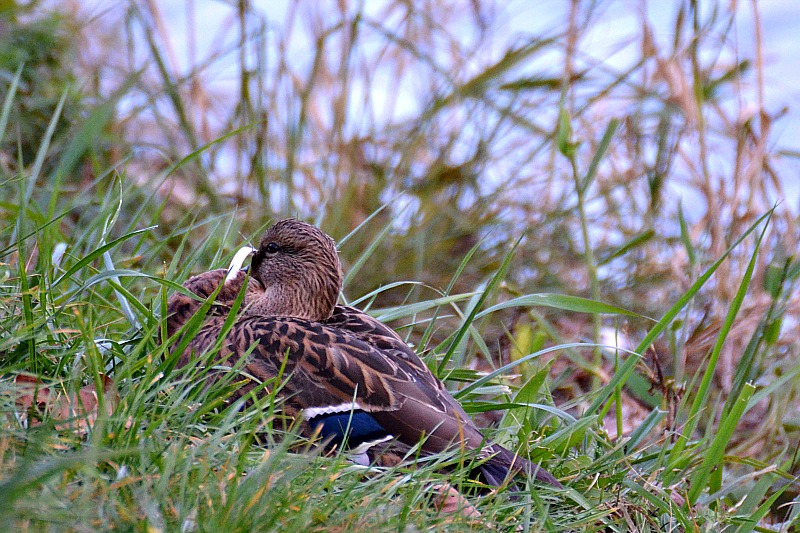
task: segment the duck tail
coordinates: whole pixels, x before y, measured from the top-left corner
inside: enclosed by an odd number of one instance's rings
[[[489,450],[491,457],[480,466],[480,471],[486,482],[494,486],[500,486],[508,480],[509,474],[522,473],[542,483],[548,484],[557,488],[563,488],[563,485],[551,474],[537,464],[523,458],[498,445],[494,445]]]

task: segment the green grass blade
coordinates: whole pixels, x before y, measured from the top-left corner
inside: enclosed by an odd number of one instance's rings
[[[489,295],[505,276],[511,261],[513,254],[521,241],[521,237],[514,244],[506,255],[500,267],[482,292],[469,313],[453,339],[447,351],[442,358],[438,366],[438,374],[442,376],[445,368],[455,352],[459,347],[463,338],[467,335],[474,320],[484,302]]]
[[[51,118],[44,136],[42,140],[27,182],[27,186],[24,198],[21,206],[26,206],[29,202],[36,183],[40,176],[41,171],[45,161],[56,126],[61,116],[61,113],[69,91],[67,88],[63,93]]]
[[[699,420],[698,416],[702,408],[708,408],[707,403],[710,387],[716,371],[718,358],[722,350],[723,345],[745,298],[755,268],[759,247],[768,227],[767,223],[756,241],[755,248],[736,294],[730,305],[716,342],[705,368],[703,376],[687,416],[687,422],[670,455],[670,464],[682,453],[688,440],[691,436]]]
[[[361,253],[356,261],[351,266],[343,281],[343,287],[347,287],[350,282],[358,273],[367,261],[374,253],[391,229],[391,225],[386,225],[370,243],[368,247]]]
[[[596,174],[601,161],[608,151],[611,141],[619,125],[619,120],[615,118],[610,120],[598,145],[585,176],[581,182],[580,187],[581,191],[586,191],[591,184]]]
[[[81,269],[95,260],[100,258],[104,252],[112,249],[121,243],[137,235],[144,234],[156,228],[152,226],[134,231],[124,235],[103,245],[99,248],[77,262],[67,271],[56,279],[53,283],[53,287],[60,285],[66,279],[70,278]]]
[[[25,64],[20,64],[17,69],[12,79],[5,97],[0,115],[0,142],[4,138],[5,132],[10,115],[12,106],[23,70]]]
[[[732,436],[739,421],[746,410],[749,401],[755,391],[755,386],[747,384],[743,389],[732,410],[720,423],[715,436],[707,452],[704,453],[702,462],[691,477],[690,489],[688,493],[688,502],[693,505],[706,487],[708,479],[713,469],[722,469],[724,466],[722,462],[725,450]]]
[[[663,316],[645,336],[633,351],[638,354],[643,353],[677,316],[704,285],[735,248],[763,222],[769,219],[773,211],[771,210],[757,219],[741,236],[735,240],[722,256],[715,261],[666,312]],[[618,386],[625,383],[639,361],[639,357],[630,357],[622,365],[606,386],[601,389],[586,411],[587,416],[596,413]]]
[[[424,301],[391,308],[377,309],[371,310],[370,313],[382,322],[387,322],[401,318],[410,317],[427,310],[445,305],[450,305],[462,301],[467,300],[475,295],[475,293],[469,293],[465,294],[458,294]]]
[[[561,294],[528,294],[492,306],[476,314],[475,319],[481,318],[497,311],[517,307],[531,307],[538,306],[570,311],[594,314],[607,314],[620,315],[641,318],[646,318],[636,313],[619,307],[585,298]]]

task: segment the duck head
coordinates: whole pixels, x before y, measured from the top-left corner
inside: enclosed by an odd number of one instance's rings
[[[327,319],[332,314],[342,287],[342,274],[341,265],[334,240],[314,226],[294,219],[287,219],[278,222],[266,231],[251,262],[250,275],[264,287],[264,295],[250,306],[251,313],[275,316],[290,316],[315,321]]]

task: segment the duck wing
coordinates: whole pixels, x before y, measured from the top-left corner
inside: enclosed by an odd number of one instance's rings
[[[440,452],[453,442],[453,434],[462,434],[464,438],[471,442],[470,449],[477,448],[482,436],[462,407],[447,391],[443,383],[433,375],[429,368],[396,332],[375,318],[354,307],[337,305],[331,317],[324,324],[336,329],[379,350],[381,356],[388,359],[405,370],[409,379],[395,383],[396,390],[407,400],[408,404],[397,410],[394,415],[398,420],[386,420],[387,424],[395,425],[405,422],[415,426],[420,416],[428,415],[435,418],[424,426],[430,428],[442,425],[440,433],[450,434],[447,442],[431,443]],[[450,424],[440,418],[441,413],[446,413]],[[428,432],[429,437],[435,440],[439,437]],[[406,433],[412,433],[412,428],[407,428]],[[424,397],[420,397],[420,391],[424,391]]]
[[[345,331],[352,336],[377,348],[391,358],[413,370],[418,378],[423,380],[437,390],[446,391],[444,385],[431,372],[429,368],[399,335],[395,331],[365,312],[353,307],[337,305],[331,317],[324,321],[325,325]],[[460,404],[457,409],[461,409]]]
[[[497,445],[487,445],[483,436],[465,412],[406,344],[389,329],[367,315],[361,317],[352,311],[341,312],[340,321],[358,326],[355,332],[334,325],[335,321],[324,324],[291,317],[245,316],[239,320],[228,334],[217,357],[235,361],[247,356],[245,371],[261,382],[273,379],[281,372],[288,377],[280,394],[285,401],[290,416],[302,411],[310,432],[318,431],[324,439],[353,447],[394,439],[411,446],[421,443],[423,452],[436,453],[454,449],[479,450],[480,456],[488,459],[480,467],[488,483],[499,486],[511,471],[525,471],[542,481],[558,486],[558,482],[543,470]],[[205,329],[190,343],[188,351],[203,352],[217,341],[212,328]],[[240,394],[252,387],[245,386]]]
[[[342,404],[370,413],[395,413],[399,416],[411,414],[406,409],[430,413],[435,422],[416,427],[413,435],[403,430],[396,436],[407,442],[416,443],[422,434],[432,435],[443,418],[469,419],[459,407],[454,413],[451,396],[430,385],[434,379],[425,366],[426,374],[420,374],[418,365],[424,365],[421,361],[409,362],[404,354],[390,347],[382,349],[342,329],[326,324],[290,317],[245,317],[238,321],[226,340],[226,348],[236,356],[242,356],[253,346],[246,369],[259,379],[269,379],[274,377],[284,364],[284,373],[290,377],[287,384],[292,402],[302,409],[315,413],[322,409]]]
[[[333,314],[325,323],[334,327],[343,329],[357,338],[379,348],[386,356],[402,364],[406,364],[414,370],[416,379],[437,391],[443,403],[447,404],[448,418],[457,424],[440,422],[442,429],[441,433],[452,435],[454,431],[463,431],[460,435],[463,443],[469,449],[477,449],[480,432],[458,402],[449,394],[441,381],[435,377],[427,366],[396,332],[375,318],[354,307],[337,305]],[[538,480],[557,487],[563,486],[553,476],[543,469],[496,444],[482,447],[482,455],[492,457],[480,468],[489,484],[500,485],[508,475],[509,470],[525,472]],[[386,414],[374,414],[375,418],[395,427],[400,424],[414,425],[421,414],[437,415],[421,406],[414,404],[413,399],[408,405],[390,414],[391,420],[385,420]],[[430,444],[440,452],[447,448],[448,442],[437,439],[435,435],[431,435],[434,441]],[[407,427],[406,434],[413,434],[413,427]],[[434,420],[428,422],[428,426],[435,424]],[[449,443],[458,442],[451,439]]]

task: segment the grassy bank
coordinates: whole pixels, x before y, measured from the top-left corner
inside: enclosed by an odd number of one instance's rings
[[[119,20],[100,10],[92,18],[17,8],[4,22],[15,38],[3,40],[0,130],[0,529],[169,531],[497,529],[535,531],[793,531],[797,526],[797,287],[795,207],[782,202],[781,154],[771,152],[769,110],[743,114],[751,83],[759,103],[762,42],[753,51],[736,48],[735,15],[681,3],[667,28],[654,33],[644,13],[632,40],[638,53],[625,69],[589,54],[583,43],[615,13],[616,3],[576,3],[557,27],[491,48],[505,14],[497,4],[476,2],[477,15],[449,4],[414,8],[388,2],[382,11],[291,8],[281,27],[253,7],[230,11],[241,41],[224,40],[185,71],[168,53],[171,39],[155,7],[130,2]],[[344,297],[398,329],[492,438],[549,469],[567,488],[482,493],[455,456],[417,462],[413,454],[395,468],[363,469],[338,456],[325,457],[295,435],[279,431],[273,402],[228,405],[225,400],[236,378],[204,387],[202,367],[179,375],[159,339],[167,296],[191,274],[226,265],[236,250],[284,215],[312,220],[337,239],[346,270]],[[481,516],[437,511],[444,481],[459,489]],[[380,99],[371,92],[389,70],[397,80],[396,92]],[[233,69],[236,91],[215,82],[221,63]],[[541,62],[559,53],[561,72]],[[292,52],[305,38],[311,45],[301,57]]]

